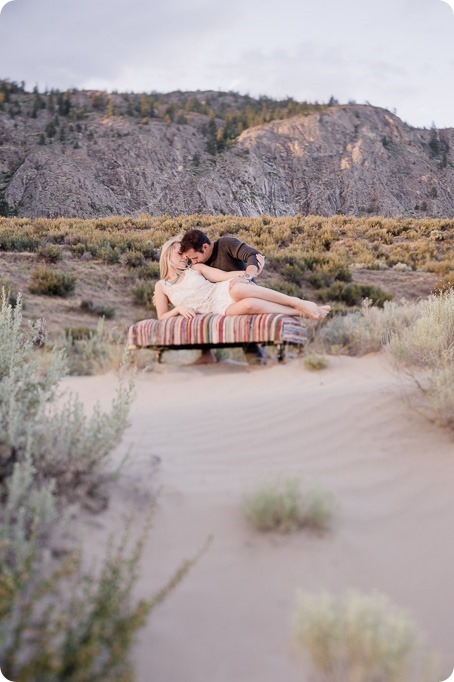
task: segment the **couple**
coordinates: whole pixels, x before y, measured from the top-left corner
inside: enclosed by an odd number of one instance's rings
[[[155,288],[155,303],[158,319],[163,320],[179,315],[189,319],[199,313],[208,314],[235,315],[269,313],[278,313],[296,316],[301,316],[317,320],[326,316],[330,310],[330,306],[319,306],[315,303],[281,293],[254,283],[253,277],[262,271],[264,263],[264,257],[252,248],[233,237],[222,237],[212,244],[207,236],[200,230],[191,230],[182,237],[174,237],[167,241],[162,248],[160,260],[160,279]],[[171,310],[169,304],[175,306]],[[236,270],[230,269],[236,265]]]

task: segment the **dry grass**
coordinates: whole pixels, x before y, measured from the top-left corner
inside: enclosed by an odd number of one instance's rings
[[[286,533],[304,527],[316,530],[328,529],[333,519],[335,505],[333,496],[328,492],[315,487],[303,492],[298,477],[288,477],[262,483],[254,490],[244,495],[242,501],[242,509],[244,514],[253,527],[260,531],[276,531]]]
[[[426,682],[439,679],[436,675],[436,657],[424,655],[422,645],[423,639],[409,615],[392,604],[387,597],[376,592],[367,595],[351,590],[341,597],[335,597],[325,593],[317,595],[298,593],[297,598],[294,636],[298,648],[308,656],[320,682]]]

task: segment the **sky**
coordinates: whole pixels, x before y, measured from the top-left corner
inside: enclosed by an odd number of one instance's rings
[[[385,107],[415,127],[454,127],[454,0],[411,0],[246,0],[55,0],[13,0],[5,4],[0,1],[0,62],[0,78],[26,82],[26,87],[98,89],[142,92],[184,90],[220,90],[282,98],[290,96],[298,100],[327,102],[332,95],[343,104],[352,101]]]

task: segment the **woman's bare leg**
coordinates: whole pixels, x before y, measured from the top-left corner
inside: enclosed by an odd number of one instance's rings
[[[279,304],[260,299],[252,298],[245,298],[230,305],[225,312],[225,315],[259,314],[264,313],[277,313],[298,316],[303,316],[302,311],[293,307]]]
[[[330,310],[330,306],[318,306],[313,302],[290,296],[274,290],[256,285],[236,283],[229,290],[230,296],[238,303],[246,298],[260,300],[279,305],[284,307],[296,309],[306,316],[313,319],[319,319],[326,316]],[[273,309],[265,312],[275,312]]]

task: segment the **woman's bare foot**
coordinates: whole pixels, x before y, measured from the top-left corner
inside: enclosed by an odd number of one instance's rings
[[[304,300],[297,297],[293,297],[294,303],[294,307],[302,313],[306,317],[310,319],[321,319],[321,314],[318,305],[310,301]]]
[[[331,306],[327,305],[322,305],[324,306],[318,306],[318,309],[320,313],[320,318],[323,318],[327,316],[331,310]]]

